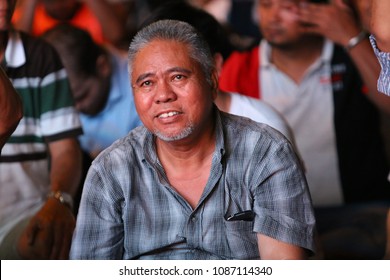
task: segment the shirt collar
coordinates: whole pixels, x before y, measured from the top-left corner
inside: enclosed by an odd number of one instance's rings
[[[20,33],[15,31],[10,31],[6,49],[5,54],[5,58],[7,66],[7,67],[11,67],[14,68],[19,67],[25,64],[26,60],[26,57],[24,48],[23,43],[20,36]]]

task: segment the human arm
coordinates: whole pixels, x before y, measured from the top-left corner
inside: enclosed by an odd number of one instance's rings
[[[73,232],[75,225],[75,218],[72,209],[55,198],[48,198],[45,204],[31,220],[20,240],[18,246],[18,252],[23,258],[30,259],[67,259],[68,257]],[[51,156],[51,162],[50,179],[52,191],[62,191],[74,196],[77,190],[81,176],[81,153],[78,142],[76,138],[66,138],[48,143]]]
[[[73,238],[70,254],[70,259],[122,259],[123,251],[124,233],[123,218],[121,209],[123,196],[121,186],[117,184],[113,169],[106,173],[104,167],[107,162],[101,161],[102,156],[94,161],[89,169],[84,185],[78,213],[76,227]],[[117,165],[114,169],[119,169]]]
[[[20,120],[23,116],[23,110],[22,103],[21,99],[19,95],[15,90],[11,82],[4,71],[0,65],[0,153],[3,146],[16,128]]]
[[[389,15],[390,11],[390,1],[386,0],[372,0],[371,21],[370,25],[371,33],[375,36],[379,49],[384,52],[390,52],[390,19]]]
[[[89,7],[96,17],[100,23],[102,30],[104,38],[109,42],[115,46],[117,46],[121,43],[124,38],[126,33],[125,29],[125,25],[120,19],[115,12],[114,8],[105,0],[80,0],[83,2]]]
[[[304,249],[298,246],[283,242],[262,234],[257,234],[259,251],[260,253],[260,258],[264,260],[285,260],[290,259],[290,260],[294,259],[298,260],[299,259],[308,259],[308,252]]]
[[[14,21],[14,26],[19,30],[24,31],[28,33],[31,33],[32,29],[35,11],[36,7],[40,0],[19,0],[19,2],[17,6],[17,9],[15,13],[16,17]]]
[[[307,182],[305,178],[304,171],[290,143],[285,139],[277,145],[271,144],[271,146],[267,145],[259,146],[259,150],[253,153],[256,158],[254,162],[253,170],[256,175],[249,184],[256,186],[252,190],[253,196],[254,226],[253,228],[257,235],[260,257],[269,259],[282,258],[305,258],[306,253],[315,251],[315,218]],[[260,139],[259,143],[267,143],[264,139]],[[273,246],[277,247],[279,251],[273,251]]]
[[[357,19],[353,14],[352,9],[338,0],[331,4],[306,4],[300,8],[300,19],[304,24],[302,28],[302,32],[313,33],[321,35],[342,46],[347,46],[350,39],[358,35],[362,29]],[[367,36],[355,46],[348,50],[349,55],[359,72],[364,84],[368,90],[367,96],[370,100],[378,109],[387,114],[390,114],[390,98],[382,94],[379,94],[377,88],[377,81],[380,71],[380,66],[370,44]]]

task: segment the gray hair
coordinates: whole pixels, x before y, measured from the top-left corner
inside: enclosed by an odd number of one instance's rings
[[[212,74],[215,68],[213,56],[207,43],[196,29],[188,23],[176,20],[160,20],[145,27],[138,32],[131,41],[128,53],[128,69],[130,77],[132,73],[132,67],[136,54],[143,48],[152,41],[161,39],[162,40],[169,40],[183,43],[189,46],[189,54],[191,58],[198,62],[205,76],[208,83],[213,87]]]

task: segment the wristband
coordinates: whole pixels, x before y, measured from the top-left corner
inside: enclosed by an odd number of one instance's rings
[[[354,37],[353,37],[350,39],[345,47],[346,50],[348,51],[355,47],[357,45],[363,40],[366,38],[367,38],[368,33],[364,30],[362,30],[359,34]]]
[[[67,206],[72,210],[73,210],[73,199],[71,195],[65,192],[59,191],[52,191],[46,196],[49,198],[54,198],[58,200],[61,203]]]

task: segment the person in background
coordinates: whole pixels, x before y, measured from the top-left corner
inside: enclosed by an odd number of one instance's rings
[[[370,37],[370,40],[374,50],[374,52],[381,66],[381,70],[380,74],[378,78],[378,91],[385,94],[390,96],[390,32],[389,28],[390,24],[390,18],[387,16],[390,12],[390,2],[385,0],[372,0],[371,5],[370,16],[371,14],[370,23],[370,30],[372,34]],[[387,230],[388,236],[386,250],[385,259],[390,259],[390,210],[387,216]],[[389,172],[388,180],[390,181],[390,174]]]
[[[123,48],[122,44],[126,38],[125,25],[123,21],[123,17],[116,13],[113,5],[106,0],[85,0],[81,1],[77,0],[20,0],[14,15],[13,21],[16,27],[20,30],[30,33],[35,36],[39,36],[49,29],[60,23],[66,22],[86,30],[89,32],[96,42],[100,44],[107,43],[118,48]]]
[[[364,258],[382,258],[386,239],[385,221],[390,200],[390,185],[387,178],[389,168],[381,132],[380,113],[390,114],[390,98],[377,92],[376,82],[379,71],[379,66],[370,46],[366,33],[350,8],[340,1],[329,3],[311,3],[319,1],[257,0],[257,6],[260,30],[264,38],[258,46],[246,52],[234,52],[224,64],[221,74],[220,85],[222,90],[234,91],[263,100],[269,103],[285,117],[293,131],[300,154],[305,164],[307,178],[316,214],[317,224],[325,258]]]
[[[68,259],[72,235],[75,225],[75,218],[72,205],[73,197],[77,191],[81,170],[81,152],[77,138],[82,131],[77,111],[74,107],[66,72],[57,53],[48,43],[16,30],[12,28],[11,19],[15,5],[15,0],[0,0],[0,54],[2,66],[22,100],[24,116],[3,148],[0,160],[0,259]]]
[[[126,136],[101,153],[94,161],[88,173],[84,187],[71,252],[71,259],[305,259],[314,249],[314,236],[315,222],[308,190],[303,170],[290,142],[280,133],[266,125],[219,111],[213,102],[217,94],[218,78],[210,48],[194,27],[185,22],[169,20],[162,20],[151,24],[139,31],[133,39],[129,49],[129,72],[137,111],[144,125],[133,130]]]
[[[188,0],[186,1],[206,11],[215,17],[218,21],[228,32],[229,40],[237,49],[244,50],[249,48],[258,43],[261,38],[261,35],[256,24],[256,14],[254,9],[256,0]]]
[[[23,112],[22,103],[21,99],[19,95],[15,90],[12,84],[0,65],[0,154],[1,156],[1,151],[4,145],[17,126],[23,116]]]
[[[141,124],[135,107],[127,69],[127,58],[109,48],[104,47],[94,42],[89,33],[84,30],[66,23],[55,26],[41,36],[56,49],[60,56],[68,74],[76,107],[80,113],[80,117],[84,133],[79,138],[83,150],[93,159],[103,150],[109,146],[116,140],[128,134],[130,130]]]
[[[82,178],[78,193],[75,198],[75,210],[77,210],[85,177],[92,161],[99,153],[120,138],[126,136],[130,130],[141,124],[135,107],[127,69],[127,57],[112,48],[102,46],[93,41],[89,33],[77,27],[65,23],[60,24],[45,32],[42,37],[56,49],[60,56],[67,71],[76,107],[79,112],[84,134],[79,136],[79,140],[83,153],[83,159]]]
[[[359,19],[362,29],[367,31],[368,34],[372,33],[371,30],[371,21],[372,7],[374,3],[372,0],[344,0],[344,3],[350,7]],[[384,113],[386,112],[381,112],[381,128],[386,148],[386,151],[388,162],[390,162],[390,114]],[[387,83],[378,83],[378,91],[386,94],[386,90],[382,88]],[[389,79],[385,71],[382,70],[379,76],[379,80],[385,79]],[[386,58],[383,62],[379,60],[380,64],[386,61]],[[375,11],[376,15],[379,12]],[[390,179],[390,173],[389,175],[389,181]]]

